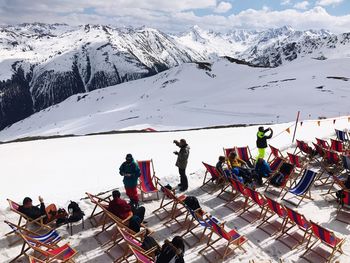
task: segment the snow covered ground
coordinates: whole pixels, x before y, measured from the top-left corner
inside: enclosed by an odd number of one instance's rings
[[[88,215],[93,207],[87,200],[80,200],[86,191],[96,193],[117,187],[123,190],[121,178],[118,174],[118,168],[127,153],[132,153],[136,159],[153,159],[157,176],[166,184],[177,185],[178,175],[175,165],[175,157],[172,153],[177,147],[171,142],[175,139],[186,138],[191,148],[188,171],[189,187],[187,194],[196,195],[204,209],[219,218],[226,221],[229,228],[235,228],[242,234],[246,235],[249,241],[245,246],[247,252],[231,256],[224,262],[247,262],[251,260],[270,260],[276,263],[280,258],[288,262],[306,262],[299,258],[303,249],[291,250],[255,227],[259,223],[249,224],[223,206],[223,201],[214,195],[210,195],[198,189],[204,176],[204,168],[201,163],[203,161],[214,164],[222,153],[222,147],[243,146],[248,145],[255,156],[255,139],[257,127],[229,128],[174,132],[148,133],[138,133],[76,137],[5,144],[0,145],[1,174],[0,195],[0,262],[7,262],[16,255],[20,249],[20,244],[8,248],[9,239],[3,236],[10,229],[2,222],[6,219],[14,222],[18,218],[7,209],[6,197],[19,202],[26,196],[31,196],[34,201],[39,194],[43,196],[47,204],[53,202],[62,207],[67,207],[69,200],[76,200]],[[336,208],[335,201],[326,201],[321,189],[312,187],[312,195],[315,200],[306,202],[297,209],[307,217],[334,231],[340,236],[348,239],[344,246],[344,255],[336,258],[337,262],[345,263],[350,261],[350,253],[349,226],[334,220]],[[99,229],[92,228],[86,219],[86,228],[83,232],[79,227],[74,228],[75,234],[70,237],[65,228],[61,227],[58,232],[80,251],[76,262],[111,262],[110,257],[105,253],[93,236]],[[333,119],[323,120],[319,127],[316,121],[304,121],[303,125],[298,129],[296,138],[311,141],[315,136],[320,137],[334,136],[334,128],[342,129],[350,128],[350,124],[347,118],[339,118],[333,125]],[[151,211],[159,206],[159,200],[145,203],[147,220],[150,227],[156,231],[153,237],[162,242],[166,238],[170,238],[175,235],[153,216]],[[276,135],[269,143],[283,149],[291,147],[292,134],[284,131],[294,123],[271,125]],[[186,250],[186,262],[206,262],[196,253],[203,247],[203,243]],[[300,103],[314,95],[311,91],[300,98]],[[312,262],[323,262],[317,258],[313,258]],[[282,108],[282,102],[280,108],[271,109],[272,112]],[[288,92],[284,101],[288,101]],[[318,105],[322,105],[321,99]],[[188,120],[184,118],[186,125]]]
[[[48,108],[37,113],[0,131],[0,141],[6,141],[29,136],[75,134],[84,134],[116,130],[126,130],[141,129],[151,127],[157,130],[166,130],[234,124],[287,122],[295,119],[297,111],[301,110],[301,119],[316,119],[321,116],[332,117],[343,115],[349,115],[349,73],[350,59],[346,58],[340,59],[317,60],[305,57],[276,68],[254,68],[229,62],[225,59],[219,59],[210,66],[201,64],[206,69],[200,69],[197,64],[184,64],[149,78],[133,81],[83,94],[73,95],[61,103]]]

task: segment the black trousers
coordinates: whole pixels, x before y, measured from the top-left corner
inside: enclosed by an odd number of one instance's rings
[[[188,187],[188,180],[187,178],[185,169],[183,169],[179,168],[180,179],[180,183],[182,188],[187,189]]]

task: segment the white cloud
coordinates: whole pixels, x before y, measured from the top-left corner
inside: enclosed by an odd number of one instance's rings
[[[225,13],[229,11],[230,9],[231,11],[232,5],[230,3],[226,2],[220,2],[214,10],[215,13]]]
[[[335,5],[339,4],[343,2],[343,0],[320,0],[316,2],[316,5],[327,6],[331,5]]]
[[[289,0],[282,0],[281,3],[281,5],[290,5],[291,3],[291,1]]]
[[[297,9],[301,9],[303,10],[307,9],[310,4],[308,1],[304,1],[296,3],[293,7]]]

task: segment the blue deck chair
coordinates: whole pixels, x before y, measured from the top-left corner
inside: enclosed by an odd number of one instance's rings
[[[30,238],[28,241],[31,245],[35,245],[36,244],[32,241],[37,241],[47,245],[56,245],[61,239],[61,238],[56,230],[52,230],[42,235],[38,235],[38,234],[22,227],[12,223],[8,221],[5,221],[14,232],[20,234],[22,233],[26,235]],[[14,262],[23,255],[27,254],[26,253],[30,248],[26,242],[23,242],[23,244],[19,255],[14,258],[11,262]]]
[[[298,183],[294,187],[290,189],[283,195],[282,200],[284,200],[298,207],[305,197],[306,198],[312,200],[311,195],[310,188],[314,181],[317,174],[316,172],[306,169],[305,169],[303,174],[301,178]],[[288,200],[284,199],[285,197],[288,193],[290,193],[294,195],[297,199],[300,199],[298,203],[299,204],[296,204]]]
[[[345,142],[349,141],[349,137],[347,133],[347,132],[340,130],[335,129],[337,139],[343,142]]]

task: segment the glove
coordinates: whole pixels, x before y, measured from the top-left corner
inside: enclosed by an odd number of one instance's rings
[[[44,201],[42,197],[40,195],[39,198],[38,198],[40,203],[43,203]]]

